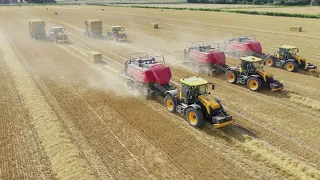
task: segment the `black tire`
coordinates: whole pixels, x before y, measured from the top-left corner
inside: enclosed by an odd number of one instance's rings
[[[252,77],[250,77],[247,81],[247,86],[249,90],[254,91],[259,91],[262,87],[263,86],[262,82],[260,78]]]
[[[165,105],[167,110],[172,113],[176,112],[176,107],[177,105],[176,100],[171,94],[167,94],[165,97],[164,101],[164,105]]]
[[[186,112],[186,117],[190,125],[194,127],[199,128],[203,126],[204,122],[204,117],[202,111],[200,109],[196,109],[192,107],[189,107]]]
[[[292,72],[296,72],[298,69],[298,64],[295,62],[289,61],[291,62],[286,62],[284,65],[284,69],[287,71]]]
[[[269,56],[267,56],[264,60],[264,64],[269,67],[273,67],[275,63],[273,58]]]
[[[237,81],[237,75],[235,71],[229,70],[228,70],[225,75],[225,78],[228,83],[235,84]]]

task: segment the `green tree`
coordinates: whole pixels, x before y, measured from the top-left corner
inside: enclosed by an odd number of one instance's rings
[[[310,6],[311,5],[316,6],[320,6],[320,0],[311,0]]]

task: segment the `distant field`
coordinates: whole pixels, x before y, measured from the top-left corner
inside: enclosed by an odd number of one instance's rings
[[[61,0],[58,2],[65,3],[97,3],[102,4],[119,3],[126,3],[124,4],[130,3],[134,4],[139,3],[139,4],[146,3],[154,5],[154,3],[186,3],[186,0],[77,0],[79,1],[71,0]]]
[[[274,8],[249,8],[244,10],[253,11],[276,12],[294,13],[299,14],[320,14],[320,7],[315,6],[313,7],[292,7]],[[240,9],[243,10],[245,9]]]
[[[255,5],[251,5],[233,4],[201,4],[189,3],[171,4],[152,4],[148,3],[146,4],[139,4],[139,6],[149,6],[162,7],[166,7],[183,8],[251,8],[249,9],[254,8],[260,7],[262,6]],[[124,6],[133,5],[137,5],[135,4],[124,4]],[[270,6],[265,6],[268,7]]]

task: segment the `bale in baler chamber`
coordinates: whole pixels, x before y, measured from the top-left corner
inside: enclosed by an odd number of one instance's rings
[[[290,32],[291,31],[301,32],[302,31],[302,27],[300,26],[291,26],[290,28]]]

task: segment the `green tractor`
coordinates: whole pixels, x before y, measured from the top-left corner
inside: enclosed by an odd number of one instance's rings
[[[272,90],[270,91],[277,91],[283,89],[283,84],[273,78],[273,76],[274,75],[266,73],[263,69],[262,60],[263,59],[251,56],[241,57],[241,62],[240,66],[236,67],[229,67],[225,75],[225,78],[227,82],[233,84],[237,83],[242,84],[247,84],[248,89],[252,91],[258,91],[262,89],[263,88],[268,88]]]
[[[264,63],[266,66],[273,67],[279,67],[286,70],[287,71],[291,72],[295,72],[299,70],[316,71],[317,71],[317,66],[314,65],[310,63],[306,63],[306,59],[297,55],[297,54],[300,50],[294,46],[284,45],[283,46],[279,46],[279,51],[274,54],[270,54],[264,59]]]
[[[213,100],[208,98],[208,94],[212,93],[208,92],[209,88],[214,89],[214,85],[203,79],[198,77],[191,77],[187,78],[180,79],[181,87],[180,91],[176,89],[167,91],[165,94],[164,104],[165,104],[167,110],[172,113],[177,112],[182,115],[185,116],[191,126],[199,128],[199,127],[203,126],[205,120],[208,120],[215,128],[219,128],[225,126],[234,122],[231,115],[227,114],[224,110],[220,100],[216,99]]]

